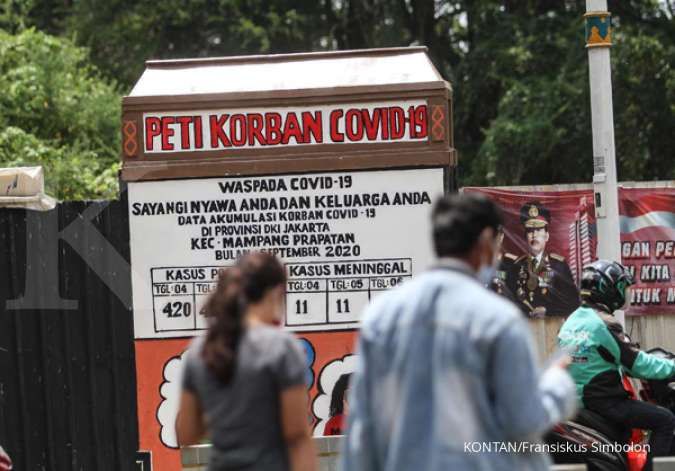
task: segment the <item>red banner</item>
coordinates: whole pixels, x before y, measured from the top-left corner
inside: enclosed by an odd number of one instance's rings
[[[494,200],[503,210],[505,219],[503,248],[496,289],[517,303],[526,315],[533,317],[568,315],[575,306],[578,283],[582,267],[596,259],[596,230],[592,190],[538,191],[521,191],[485,188],[465,188],[464,192],[481,192]],[[637,282],[631,293],[631,303],[627,315],[662,314],[675,314],[675,285],[672,280],[675,267],[675,188],[620,188],[619,196],[622,261],[632,271]]]
[[[619,204],[623,263],[633,271],[636,284],[632,290],[631,307],[627,314],[639,315],[644,314],[675,314],[675,285],[673,281],[673,270],[675,270],[675,188],[648,189],[644,188],[621,188]]]

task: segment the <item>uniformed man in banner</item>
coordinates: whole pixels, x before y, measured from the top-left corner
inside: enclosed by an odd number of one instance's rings
[[[507,284],[509,274],[513,272],[513,264],[518,257],[513,254],[504,252],[503,248],[504,230],[503,226],[499,226],[498,230],[497,239],[499,250],[497,271],[494,277],[487,287],[493,291],[505,297],[511,301],[516,303],[516,299],[514,293]]]
[[[529,253],[516,259],[507,278],[507,286],[515,293],[516,301],[524,312],[531,317],[558,316],[567,316],[579,306],[579,295],[569,267],[564,257],[558,254],[547,252],[546,247],[549,237],[550,211],[539,203],[535,201],[526,203],[520,210],[520,221],[524,227]]]

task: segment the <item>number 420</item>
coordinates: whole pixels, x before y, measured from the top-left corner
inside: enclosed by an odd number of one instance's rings
[[[170,318],[175,318],[183,316],[188,318],[191,314],[192,306],[190,302],[168,302],[161,311],[164,313]]]

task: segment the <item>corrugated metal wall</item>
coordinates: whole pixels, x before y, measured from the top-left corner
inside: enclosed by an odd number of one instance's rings
[[[130,308],[129,243],[126,202],[74,202],[61,204],[53,211],[41,213],[14,209],[0,209],[0,443],[10,452],[17,471],[43,470],[124,471],[133,469],[138,440],[132,315]]]

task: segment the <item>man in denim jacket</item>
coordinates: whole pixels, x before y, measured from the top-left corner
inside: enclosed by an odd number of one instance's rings
[[[575,410],[575,386],[562,365],[554,365],[540,375],[528,326],[516,306],[485,288],[484,283],[493,277],[497,248],[496,232],[502,221],[499,211],[489,200],[477,195],[453,195],[439,199],[433,211],[433,234],[435,249],[439,258],[437,266],[406,284],[377,298],[365,312],[358,344],[358,361],[350,396],[350,414],[341,469],[348,471],[548,470],[551,460],[542,450],[540,437],[556,423],[570,416]]]

